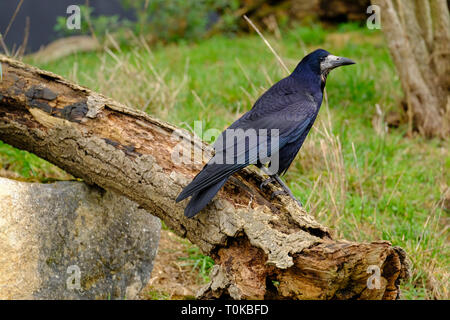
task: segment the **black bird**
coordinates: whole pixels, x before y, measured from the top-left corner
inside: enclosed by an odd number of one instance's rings
[[[286,172],[300,149],[316,118],[322,102],[323,93],[328,73],[336,67],[354,64],[352,60],[342,57],[337,57],[322,49],[318,49],[304,57],[291,74],[275,84],[258,99],[251,110],[246,113],[222,133],[215,144],[215,155],[177,197],[176,203],[190,196],[192,197],[185,210],[185,216],[191,218],[204,208],[221,188],[232,174],[251,164],[261,166],[264,161],[270,160],[272,164],[277,157],[278,164],[271,173],[270,178],[261,184],[260,188],[269,182],[278,181],[284,192],[295,199],[292,193],[279,177]],[[260,133],[260,129],[273,130],[278,130],[278,144]],[[257,140],[249,138],[250,134],[239,134],[232,136],[231,143],[226,137],[229,132],[237,132],[238,128],[245,132],[253,132]]]

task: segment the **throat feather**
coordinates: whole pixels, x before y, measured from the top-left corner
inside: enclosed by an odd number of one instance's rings
[[[320,76],[321,80],[321,88],[323,92],[326,83],[327,77],[329,72],[325,71],[323,72],[322,72]]]

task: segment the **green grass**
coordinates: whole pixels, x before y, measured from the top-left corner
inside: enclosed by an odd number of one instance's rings
[[[28,181],[33,181],[48,182],[54,180],[65,179],[74,179],[62,170],[46,161],[28,152],[16,149],[0,141],[0,175],[8,173],[7,176],[13,178]]]
[[[168,300],[170,296],[171,295],[164,293],[159,292],[161,291],[151,290],[147,292],[147,296],[149,300]]]
[[[180,266],[189,266],[192,268],[192,272],[197,272],[201,276],[204,283],[209,282],[209,275],[211,270],[214,265],[214,261],[211,257],[203,255],[198,247],[192,245],[187,251],[189,257],[180,257],[179,259],[185,262]]]
[[[356,65],[338,69],[332,72],[327,81],[328,104],[324,103],[315,127],[286,178],[294,193],[307,204],[307,210],[335,232],[335,237],[358,241],[387,240],[407,251],[412,263],[412,277],[403,287],[403,297],[409,299],[448,298],[448,276],[449,262],[448,239],[448,211],[442,210],[442,197],[448,192],[450,167],[449,146],[447,142],[436,140],[426,140],[419,136],[407,137],[407,126],[385,131],[376,129],[373,123],[377,117],[376,104],[383,114],[397,109],[402,96],[401,87],[388,51],[380,33],[348,24],[330,30],[314,24],[311,28],[301,27],[283,32],[282,39],[267,38],[291,70],[305,53],[321,46],[336,55],[342,55],[357,61]],[[159,117],[185,128],[192,128],[194,120],[201,120],[205,129],[214,128],[221,130],[250,108],[258,96],[273,83],[286,75],[275,58],[257,35],[240,37],[230,38],[219,36],[198,43],[160,46],[147,50],[140,45],[121,48],[121,52],[77,54],[39,67],[62,75],[123,102],[141,108]],[[0,158],[2,165],[24,177],[46,178],[45,171],[50,177],[54,169],[49,163],[0,143]],[[191,263],[205,275],[212,263],[193,249]]]

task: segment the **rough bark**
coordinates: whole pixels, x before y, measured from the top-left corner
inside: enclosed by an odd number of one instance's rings
[[[176,204],[174,198],[201,168],[202,164],[176,164],[172,159],[173,152],[180,149],[203,153],[203,159],[207,159],[212,149],[196,138],[173,126],[72,83],[54,74],[0,56],[3,69],[3,79],[0,83],[0,140],[22,149],[32,152],[90,183],[123,194],[163,220],[169,228],[199,246],[203,252],[213,257],[217,264],[211,284],[202,291],[201,297],[231,297],[235,299],[276,298],[316,299],[380,298],[391,299],[398,297],[400,280],[408,277],[408,265],[403,251],[387,242],[357,243],[340,240],[333,240],[328,229],[320,224],[287,196],[279,196],[271,201],[270,194],[277,187],[269,185],[263,193],[257,186],[266,178],[251,166],[234,175],[206,209],[194,219],[184,218],[183,211],[186,201]],[[368,289],[366,283],[369,276],[367,269],[371,264],[381,269],[380,289]]]
[[[418,0],[410,1],[372,0],[373,4],[379,5],[381,10],[381,27],[384,33],[404,91],[410,125],[410,129],[416,129],[427,137],[448,137],[450,130],[450,98],[449,94],[450,86],[450,21],[448,5],[446,0]]]

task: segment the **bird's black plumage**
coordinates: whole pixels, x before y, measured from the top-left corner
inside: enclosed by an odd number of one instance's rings
[[[333,68],[342,65],[354,63],[349,59],[332,56],[325,50],[319,49],[304,57],[295,69],[292,74],[276,83],[255,102],[253,108],[236,121],[217,139],[220,143],[215,143],[215,155],[204,167],[189,185],[185,187],[176,200],[178,202],[190,196],[192,197],[185,210],[186,217],[192,217],[205,207],[233,173],[251,164],[257,164],[261,160],[259,156],[261,150],[269,149],[270,144],[263,146],[261,142],[263,137],[259,135],[260,129],[277,129],[279,134],[278,147],[272,148],[273,153],[268,152],[269,156],[278,155],[279,166],[276,174],[285,174],[301,147],[315,120],[322,102],[323,90],[328,72]],[[229,129],[255,130],[257,139],[252,141],[244,135],[237,136],[232,143],[223,138]],[[229,154],[234,155],[234,161],[225,161]]]

